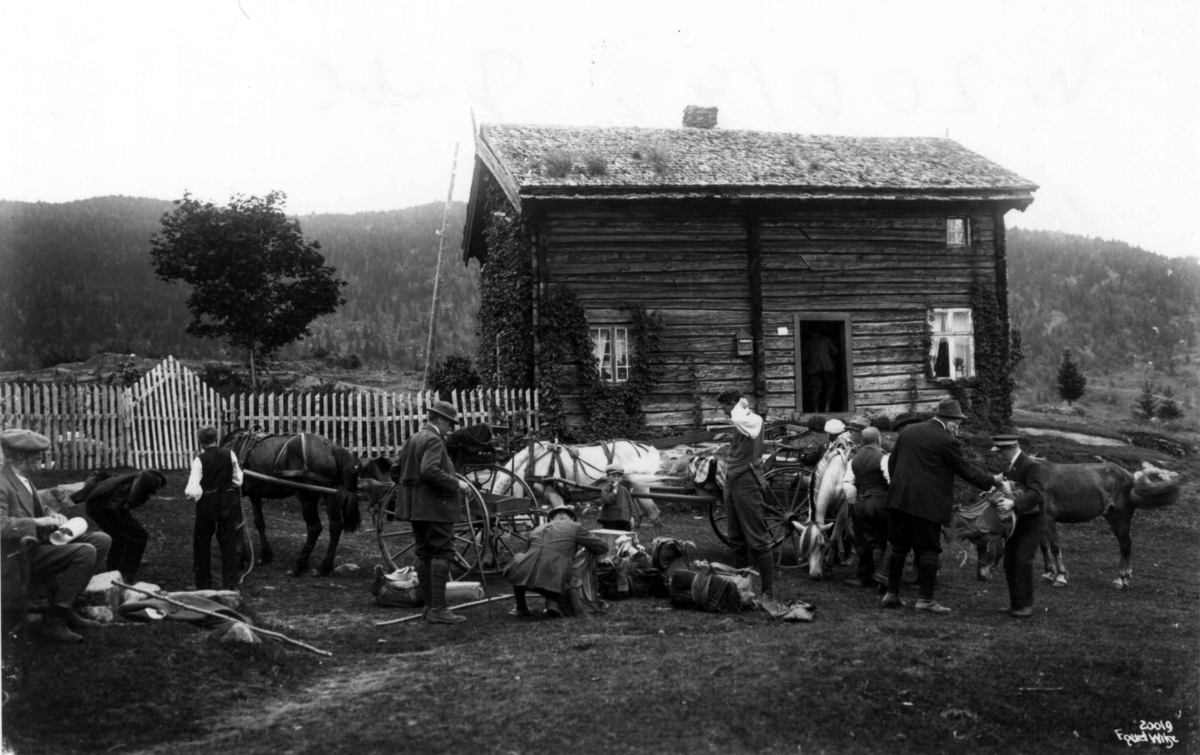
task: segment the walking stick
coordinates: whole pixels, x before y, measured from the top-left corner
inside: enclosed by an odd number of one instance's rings
[[[131,590],[166,602],[184,609],[244,626],[249,630],[258,634],[292,644],[322,656],[332,657],[332,653],[292,639],[282,634],[268,630],[263,629],[223,614],[197,607],[171,598],[164,593],[157,593],[128,585],[116,580],[112,583],[123,589]]]
[[[461,604],[453,606],[448,606],[448,610],[452,610],[471,607],[484,604],[489,604],[493,602],[507,599],[515,597],[511,594],[507,594],[480,600]],[[379,622],[375,622],[374,626],[379,627],[403,623],[417,619],[422,618],[424,614],[415,614],[398,619],[388,620]]]

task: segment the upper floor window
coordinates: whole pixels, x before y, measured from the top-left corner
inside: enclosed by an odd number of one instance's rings
[[[970,228],[969,219],[965,217],[951,217],[946,219],[946,242],[948,246],[970,246]]]
[[[972,311],[968,308],[949,308],[945,309],[932,309],[930,313],[931,332],[932,340],[930,358],[932,362],[934,377],[944,379],[960,379],[974,376],[974,349]]]
[[[598,359],[601,380],[612,382],[628,382],[630,369],[628,335],[628,326],[601,326],[590,328],[594,356]]]

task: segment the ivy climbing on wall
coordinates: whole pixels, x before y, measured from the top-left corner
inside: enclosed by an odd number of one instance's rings
[[[482,382],[487,388],[529,386],[533,378],[532,269],[529,251],[529,234],[524,219],[515,212],[501,191],[494,186],[489,186],[485,198],[487,261],[481,268],[476,366]]]

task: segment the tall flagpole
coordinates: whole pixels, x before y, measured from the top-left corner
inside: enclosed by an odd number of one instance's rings
[[[433,291],[432,305],[429,325],[423,383],[424,388],[429,389],[430,368],[433,361],[433,342],[437,312],[440,281],[440,275],[447,225],[451,204],[459,146],[456,142],[452,167],[449,190],[444,208],[442,228],[439,234],[439,246]]]

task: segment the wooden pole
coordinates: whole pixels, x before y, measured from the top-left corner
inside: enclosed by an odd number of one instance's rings
[[[279,633],[263,629],[220,613],[206,610],[171,598],[164,593],[157,593],[130,586],[114,579],[114,584],[121,588],[130,590],[162,600],[170,604],[192,611],[233,623],[245,625],[247,629],[258,634],[292,644],[322,656],[331,657],[333,654],[287,637]]]
[[[449,610],[466,608],[484,604],[489,604],[492,602],[512,598],[513,594],[508,594],[457,605],[448,606]],[[375,626],[378,627],[403,623],[417,619],[422,618],[424,614],[414,614],[402,618],[379,622],[375,622]]]
[[[432,304],[427,343],[423,382],[423,387],[428,388],[430,371],[433,353],[433,342],[437,313],[440,279],[440,271],[443,255],[446,231],[453,190],[459,145],[456,142],[452,167],[449,190],[444,208],[442,228],[439,234],[439,249],[435,274]]]

